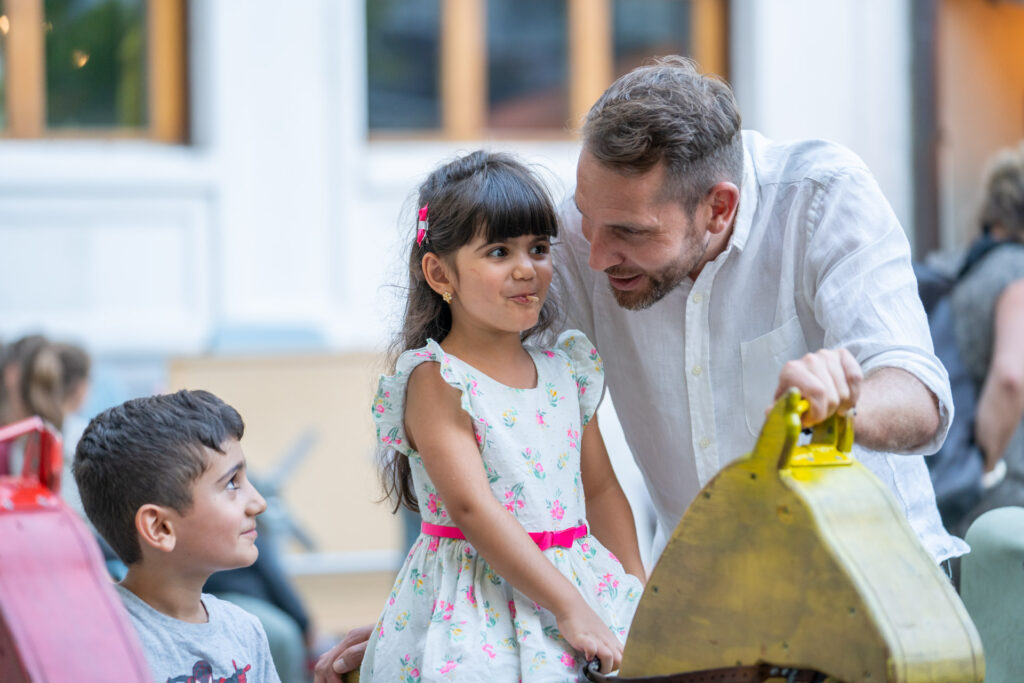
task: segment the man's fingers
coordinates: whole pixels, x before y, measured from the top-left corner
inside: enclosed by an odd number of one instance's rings
[[[841,348],[838,355],[850,392],[848,403],[843,412],[857,405],[863,380],[863,371],[856,359],[847,349]]]
[[[374,624],[370,624],[357,627],[352,629],[347,632],[339,644],[344,649],[355,643],[363,643],[367,642],[374,628]]]
[[[364,657],[368,642],[364,640],[345,649],[337,659],[333,663],[332,667],[335,672],[340,674],[358,670]]]
[[[790,388],[796,388],[808,403],[808,409],[802,417],[802,424],[806,427],[819,423],[835,413],[843,414],[854,407],[858,400],[863,375],[859,363],[847,349],[823,349],[813,353],[808,353],[799,359],[787,362],[780,373],[775,395],[775,401]]]
[[[361,665],[373,626],[368,625],[355,628],[346,633],[342,640],[319,658],[314,670],[314,683],[341,683],[341,674],[358,670]]]

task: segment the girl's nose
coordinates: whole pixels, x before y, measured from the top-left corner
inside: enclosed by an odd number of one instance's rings
[[[528,254],[524,254],[519,256],[514,266],[512,274],[515,279],[532,279],[536,273],[533,263]]]

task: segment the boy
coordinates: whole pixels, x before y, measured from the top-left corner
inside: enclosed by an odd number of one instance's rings
[[[135,399],[101,413],[90,422],[77,447],[73,471],[88,518],[128,567],[127,575],[116,588],[135,625],[156,681],[220,680],[240,683],[279,682],[264,630],[255,616],[201,591],[206,580],[213,572],[251,565],[257,558],[255,517],[265,510],[267,504],[245,476],[245,458],[239,443],[245,427],[237,411],[207,391],[182,391],[174,394]]]

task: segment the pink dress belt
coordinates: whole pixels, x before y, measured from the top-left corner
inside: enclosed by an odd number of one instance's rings
[[[566,548],[571,548],[575,540],[584,537],[589,533],[586,523],[578,526],[568,528],[560,531],[529,532],[527,533],[542,551],[555,546]],[[421,524],[421,531],[427,535],[450,539],[465,540],[465,535],[456,527],[433,524],[423,520]]]

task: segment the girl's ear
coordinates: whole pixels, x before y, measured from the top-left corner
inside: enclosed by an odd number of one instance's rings
[[[452,291],[455,283],[454,278],[447,264],[436,253],[428,252],[422,257],[421,266],[426,281],[433,291],[439,294]]]
[[[154,504],[145,504],[138,509],[135,518],[135,525],[142,547],[148,546],[164,552],[170,552],[174,549],[176,542],[175,530],[167,508]]]

